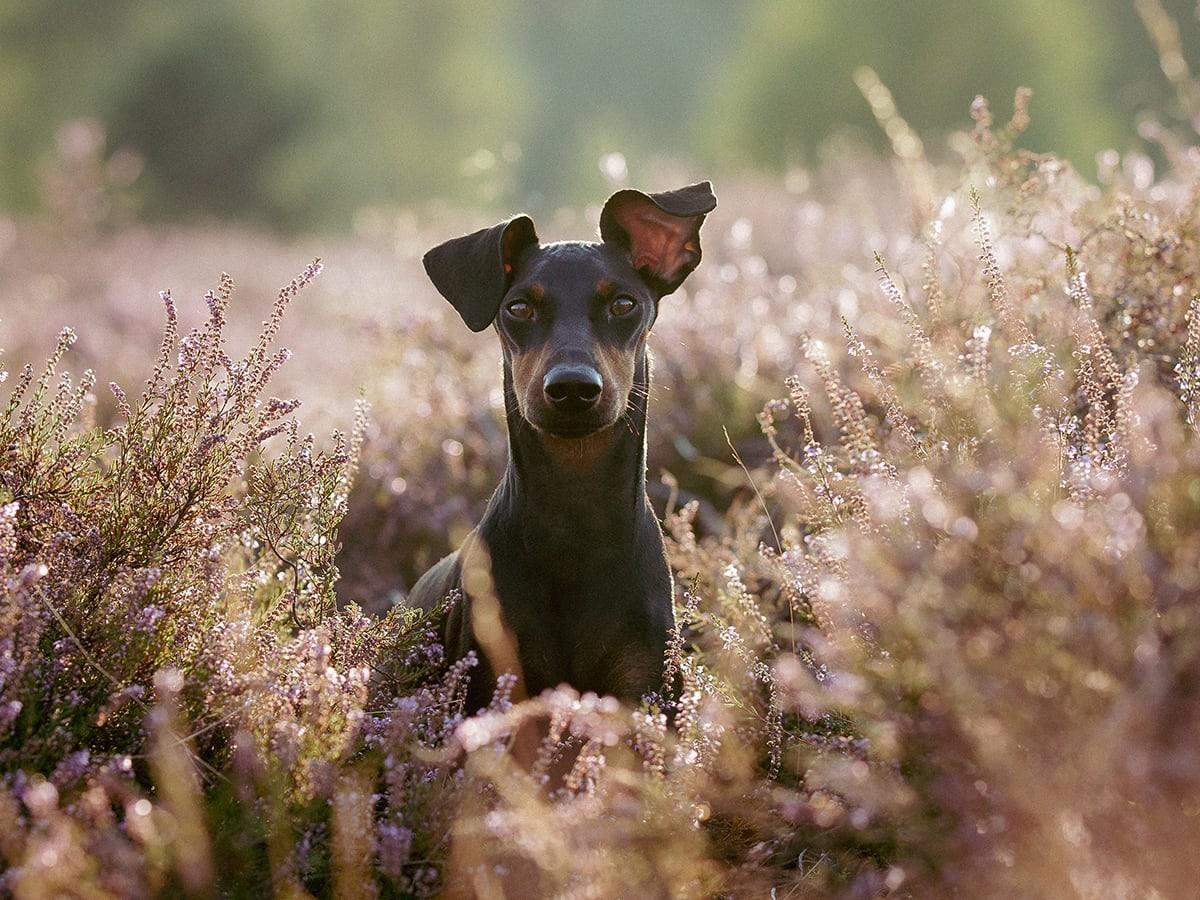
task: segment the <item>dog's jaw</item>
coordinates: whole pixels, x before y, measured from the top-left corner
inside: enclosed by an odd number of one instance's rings
[[[542,442],[553,465],[563,472],[577,475],[591,472],[612,446],[622,422],[618,422],[579,438],[559,436],[545,431],[539,431]]]

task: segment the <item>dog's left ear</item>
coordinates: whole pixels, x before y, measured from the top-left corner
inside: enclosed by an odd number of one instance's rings
[[[533,221],[528,216],[520,215],[491,227],[445,242],[428,251],[423,258],[424,267],[435,287],[455,308],[472,331],[479,332],[492,325],[505,294],[513,282],[514,269],[522,253],[528,248],[539,244]]]
[[[600,233],[603,241],[620,247],[627,251],[633,266],[660,296],[673,293],[702,260],[699,232],[706,215],[715,208],[717,202],[710,183],[706,181],[671,191],[649,194],[628,188],[613,194],[605,204],[600,219]]]

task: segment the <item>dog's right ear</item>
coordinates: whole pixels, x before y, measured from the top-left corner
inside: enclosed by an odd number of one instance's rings
[[[533,223],[529,217],[521,215],[491,227],[445,242],[428,251],[423,258],[424,267],[434,286],[455,308],[472,331],[481,332],[493,323],[505,294],[512,283],[514,268],[524,250],[539,243]]]

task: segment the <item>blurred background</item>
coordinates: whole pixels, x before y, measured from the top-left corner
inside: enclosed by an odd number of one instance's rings
[[[896,168],[927,158],[944,178],[946,228],[967,227],[958,179],[971,150],[972,101],[986,94],[999,124],[1009,119],[1019,85],[1035,92],[1021,146],[1069,159],[1099,198],[1103,186],[1147,189],[1168,164],[1163,135],[1189,132],[1200,101],[1188,64],[1200,42],[1196,0],[1013,0],[991,3],[921,0],[511,2],[317,2],[0,0],[0,362],[13,369],[46,358],[64,324],[79,332],[68,363],[135,390],[148,375],[162,328],[161,288],[173,290],[183,329],[203,320],[203,293],[227,270],[239,286],[228,317],[232,348],[252,345],[275,291],[317,255],[327,266],[278,336],[298,357],[272,381],[280,396],[301,398],[303,427],[318,433],[349,426],[356,395],[374,409],[339,562],[346,596],[389,603],[475,524],[506,460],[495,337],[470,334],[428,282],[419,259],[430,246],[519,209],[533,213],[543,240],[594,235],[599,202],[621,183],[659,190],[703,178],[714,180],[721,204],[705,226],[705,265],[663,309],[652,338],[658,396],[649,452],[651,492],[657,507],[697,500],[700,533],[722,533],[724,513],[745,494],[745,474],[729,451],[754,468],[772,456],[755,416],[796,369],[803,334],[840,336],[843,314],[867,334],[887,333],[894,314],[879,298],[872,253],[879,250],[903,273],[921,270],[928,210],[917,211]],[[99,390],[95,415],[106,423],[117,414],[108,390]],[[968,282],[978,263],[968,250],[949,266]]]
[[[1086,174],[1094,173],[1098,152],[1139,148],[1137,121],[1146,110],[1170,117],[1176,100],[1133,0],[1010,0],[1003,2],[840,0],[793,2],[698,0],[527,3],[448,0],[436,4],[371,0],[340,4],[309,0],[264,4],[214,0],[149,3],[142,0],[5,0],[0,5],[0,209],[22,215],[62,201],[61,160],[98,153],[109,188],[119,189],[126,213],[144,221],[238,221],[294,233],[346,229],[372,210],[444,200],[453,205],[542,209],[594,200],[614,182],[643,180],[648,168],[667,160],[711,175],[753,169],[771,173],[814,164],[845,136],[873,146],[886,142],[853,80],[857,66],[872,66],[934,158],[947,151],[938,137],[963,126],[974,94],[987,94],[1001,115],[1018,84],[1034,89],[1033,123],[1024,140],[1031,149],[1053,148]],[[1161,0],[1180,28],[1184,56],[1192,60],[1200,35],[1194,0]]]

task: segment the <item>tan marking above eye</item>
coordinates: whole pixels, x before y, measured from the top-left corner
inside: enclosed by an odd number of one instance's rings
[[[613,288],[612,282],[606,278],[601,278],[596,282],[595,293],[598,295],[603,295],[609,293]]]
[[[546,292],[544,286],[539,283],[535,283],[530,285],[528,292],[531,297],[536,300],[542,300],[544,297]]]

